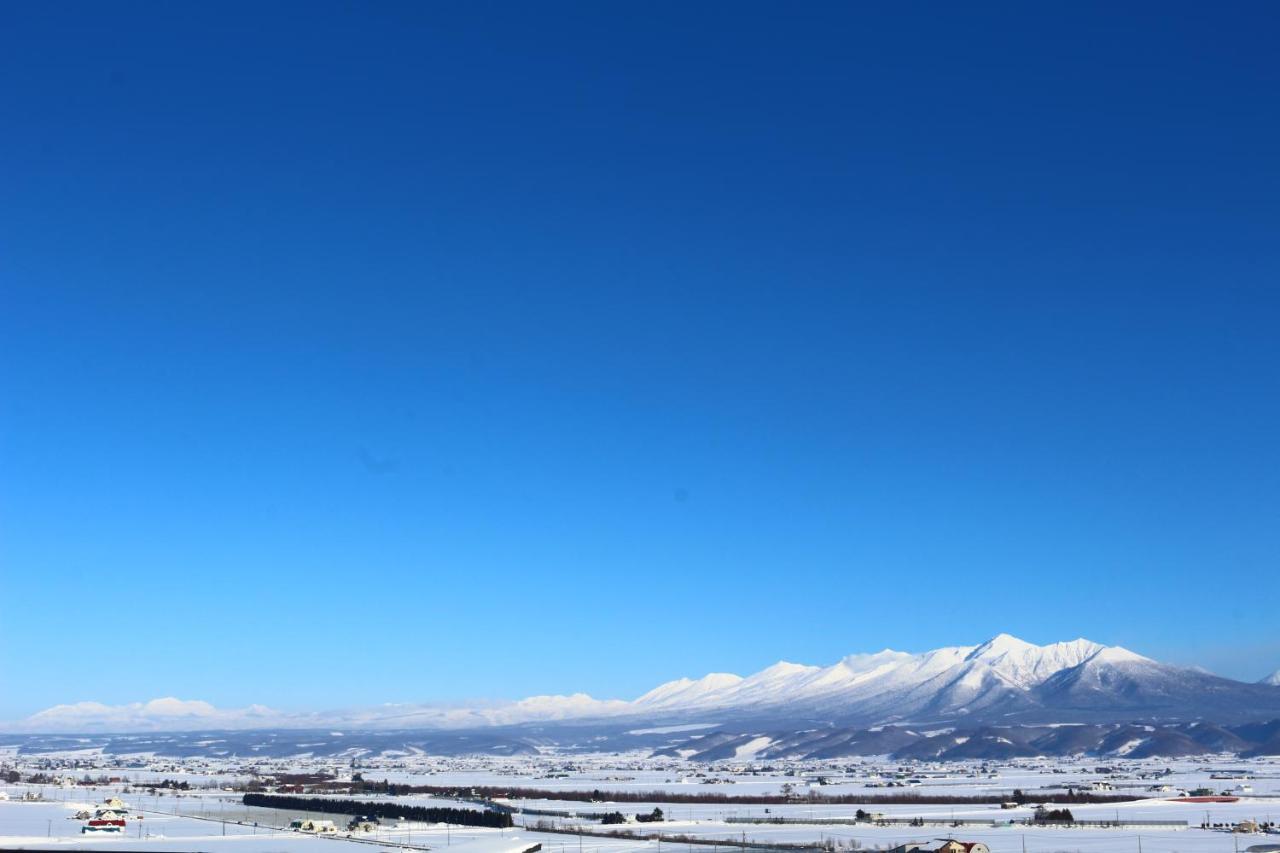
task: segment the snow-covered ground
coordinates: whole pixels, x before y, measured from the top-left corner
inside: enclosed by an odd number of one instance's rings
[[[1237,853],[1255,845],[1280,844],[1280,835],[1201,828],[1201,824],[1280,823],[1280,759],[1203,758],[1170,760],[1032,759],[938,763],[861,759],[796,762],[754,760],[750,749],[734,759],[710,765],[640,754],[452,758],[395,755],[352,760],[301,758],[264,760],[106,756],[92,751],[36,755],[0,754],[0,763],[28,779],[33,772],[57,779],[116,778],[110,784],[0,784],[0,849],[116,850],[167,853],[284,851],[290,853],[343,849],[427,849],[461,853],[518,853],[540,843],[545,853],[659,853],[674,846],[687,853],[724,849],[731,842],[810,845],[834,843],[838,849],[883,849],[908,841],[936,844],[948,836],[988,843],[993,853]],[[534,799],[505,798],[505,806],[563,813],[551,816],[516,814],[517,828],[496,830],[385,821],[376,832],[320,837],[282,830],[299,812],[244,807],[240,792],[223,789],[284,774],[324,774],[340,782],[358,772],[364,779],[453,788],[524,788],[550,792]],[[1130,803],[1070,805],[1077,821],[1162,822],[1154,827],[1047,828],[1008,823],[1031,817],[1031,805],[1004,809],[998,804],[881,804],[875,798],[900,795],[1010,797],[1019,789],[1030,803],[1071,788],[1142,797]],[[85,837],[74,815],[117,792],[133,810],[121,837]],[[666,821],[615,827],[658,838],[605,838],[583,834],[610,830],[589,817],[602,812],[646,813],[662,809]],[[924,826],[887,823],[830,824],[819,821],[852,820],[859,808],[895,819],[920,818]],[[793,797],[787,803],[679,802],[693,796],[748,798],[783,794]],[[1203,789],[1237,795],[1233,802],[1178,802],[1176,792]],[[422,794],[394,798],[404,805],[477,807],[470,803]],[[187,783],[189,791],[150,794],[144,786],[165,779]],[[600,802],[557,798],[554,792],[599,790]],[[858,802],[843,804],[808,801],[811,796],[851,796]],[[713,847],[692,846],[676,836],[715,842]],[[557,832],[534,831],[539,821],[549,822]],[[614,792],[628,795],[628,802],[608,802]],[[794,821],[784,824],[749,822],[767,818]],[[342,815],[315,815],[345,825]],[[987,821],[987,825],[951,825],[961,821]],[[27,795],[44,797],[43,802],[21,802]]]
[[[272,816],[270,810],[246,809],[238,804],[212,797],[187,798],[192,817],[152,811],[150,798],[133,798],[128,804],[132,806],[124,834],[85,836],[79,831],[83,822],[74,818],[75,811],[94,807],[89,801],[39,802],[0,801],[0,849],[51,849],[189,851],[236,851],[291,851],[317,853],[339,849],[368,852],[382,846],[416,848],[457,848],[457,853],[519,853],[538,842],[519,829],[493,830],[415,823],[392,823],[376,831],[326,836],[289,831],[265,823],[309,815],[301,812]],[[333,819],[336,815],[313,815]],[[173,802],[160,804],[172,809]],[[209,799],[198,805],[191,801]],[[255,827],[253,818],[261,819]]]

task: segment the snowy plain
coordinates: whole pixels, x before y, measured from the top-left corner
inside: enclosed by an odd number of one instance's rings
[[[518,853],[540,843],[546,853],[629,853],[681,846],[685,853],[705,853],[729,842],[882,850],[908,841],[936,845],[946,836],[986,843],[994,853],[1136,853],[1208,853],[1237,853],[1253,846],[1280,843],[1280,834],[1229,832],[1225,825],[1280,822],[1280,759],[1224,756],[1166,760],[1034,759],[940,763],[867,758],[824,761],[729,761],[707,764],[636,754],[444,757],[394,755],[342,760],[304,756],[265,760],[114,756],[82,750],[73,753],[26,755],[0,751],[0,765],[61,776],[121,779],[111,785],[0,785],[0,849],[139,850],[167,853],[283,851],[289,853],[334,849],[427,849],[461,853]],[[502,806],[560,813],[551,817],[517,813],[515,829],[495,830],[385,821],[376,832],[320,837],[280,830],[301,813],[244,807],[235,785],[284,773],[321,773],[341,782],[357,772],[369,780],[470,790],[478,787],[536,789],[547,793],[534,799],[499,799]],[[1095,788],[1141,798],[1127,803],[1070,805],[1077,821],[1162,821],[1159,827],[1051,828],[1017,824],[1032,815],[1031,803],[1070,788]],[[122,837],[84,837],[74,814],[116,792],[136,812]],[[588,834],[606,831],[593,816],[603,812],[644,813],[660,808],[667,819],[654,825],[629,823],[618,828],[661,838],[606,838]],[[1020,789],[1029,805],[877,803],[885,795],[1010,797]],[[702,795],[752,798],[786,793],[795,801],[769,804],[679,801]],[[403,805],[477,807],[440,796],[418,794],[393,798]],[[858,808],[892,819],[919,818],[925,825],[851,823]],[[1233,795],[1230,802],[1192,802],[1175,795],[1201,787]],[[154,796],[144,786],[165,779],[187,783],[191,790]],[[601,791],[599,802],[556,798],[556,792]],[[847,796],[866,803],[834,804],[808,800],[816,797]],[[713,847],[693,846],[675,837],[712,841]],[[627,802],[608,802],[611,792],[628,795]],[[779,818],[795,821],[784,824],[745,822]],[[24,795],[39,795],[43,802],[20,802]],[[952,825],[958,821],[985,821],[986,825]],[[539,822],[557,831],[534,831]]]

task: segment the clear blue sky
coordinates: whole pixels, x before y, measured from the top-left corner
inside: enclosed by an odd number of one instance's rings
[[[1280,591],[1280,93],[1276,4],[729,3],[7,4],[0,33],[0,402],[0,720],[66,700],[122,702],[164,695],[291,708],[574,691],[629,698],[663,679],[715,670],[754,671],[780,658],[826,664],[849,652],[978,642],[1001,630],[1040,642],[1084,636],[1253,680],[1280,666],[1274,604]]]

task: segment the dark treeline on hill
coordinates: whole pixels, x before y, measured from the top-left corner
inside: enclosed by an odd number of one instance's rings
[[[464,788],[426,785],[409,785],[363,782],[353,786],[343,782],[342,787],[353,792],[380,793],[391,795],[427,794],[463,799],[551,800],[598,803],[669,803],[747,805],[777,805],[799,802],[836,805],[881,804],[962,805],[971,804],[997,804],[1008,801],[1066,804],[1101,804],[1135,801],[1141,797],[1122,794],[1100,794],[1074,789],[1063,792],[1024,795],[1018,790],[1013,796],[996,794],[975,796],[922,794],[910,792],[871,795],[861,794],[824,795],[814,792],[802,797],[780,795],[733,795],[717,793],[680,793],[664,791],[558,790],[513,787],[505,788],[480,786]]]
[[[399,804],[334,799],[318,797],[303,797],[248,793],[243,796],[243,805],[250,806],[301,811],[349,815],[373,815],[379,818],[396,819],[402,818],[425,823],[447,823],[459,825],[495,828],[505,828],[513,826],[511,816],[505,812],[439,807],[428,807]]]

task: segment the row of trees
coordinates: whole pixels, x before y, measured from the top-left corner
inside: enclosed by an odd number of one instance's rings
[[[635,815],[636,822],[643,823],[660,822],[664,821],[664,814],[660,808],[655,807],[650,813],[640,813]],[[620,810],[599,815],[600,822],[605,825],[622,824],[628,822],[625,816]]]
[[[780,853],[791,851],[798,853],[812,853],[816,850],[831,851],[860,849],[861,845],[856,839],[840,840],[828,837],[817,843],[793,843],[781,841],[753,841],[718,838],[711,838],[680,833],[665,833],[652,830],[621,829],[599,830],[588,830],[579,825],[561,826],[549,821],[539,821],[534,825],[525,827],[538,832],[566,832],[584,836],[625,839],[657,840],[686,845],[691,849],[695,846],[725,850],[736,848],[744,850],[758,850]]]
[[[1138,800],[1142,797],[1130,795],[1102,795],[1081,789],[1068,787],[1065,793],[1027,795],[1020,789],[1015,789],[1009,800],[1019,804],[1034,803],[1081,804],[1113,803]]]
[[[248,793],[243,796],[243,804],[247,806],[347,815],[372,815],[379,818],[407,820],[428,823],[446,823],[459,825],[494,828],[507,828],[513,825],[511,815],[503,812],[441,807],[425,807],[400,804],[334,799],[319,797],[284,796],[258,793]]]
[[[692,793],[656,790],[647,791],[591,790],[556,790],[518,787],[504,788],[484,786],[464,788],[424,785],[408,785],[365,782],[363,790],[391,795],[426,794],[441,796],[484,799],[547,800],[599,803],[638,803],[661,802],[688,804],[771,805],[795,802],[795,798],[784,795],[735,795],[707,792]],[[909,804],[942,805],[998,804],[1011,798],[1006,795],[969,795],[924,794],[905,791],[901,793],[872,795],[860,793],[827,795],[812,790],[804,801],[816,804],[847,805]],[[1138,796],[1119,794],[1099,794],[1078,790],[1069,790],[1064,793],[1045,793],[1036,795],[1033,801],[1043,803],[1116,803],[1137,800]],[[1013,801],[1024,802],[1031,799],[1018,789],[1012,796]]]

